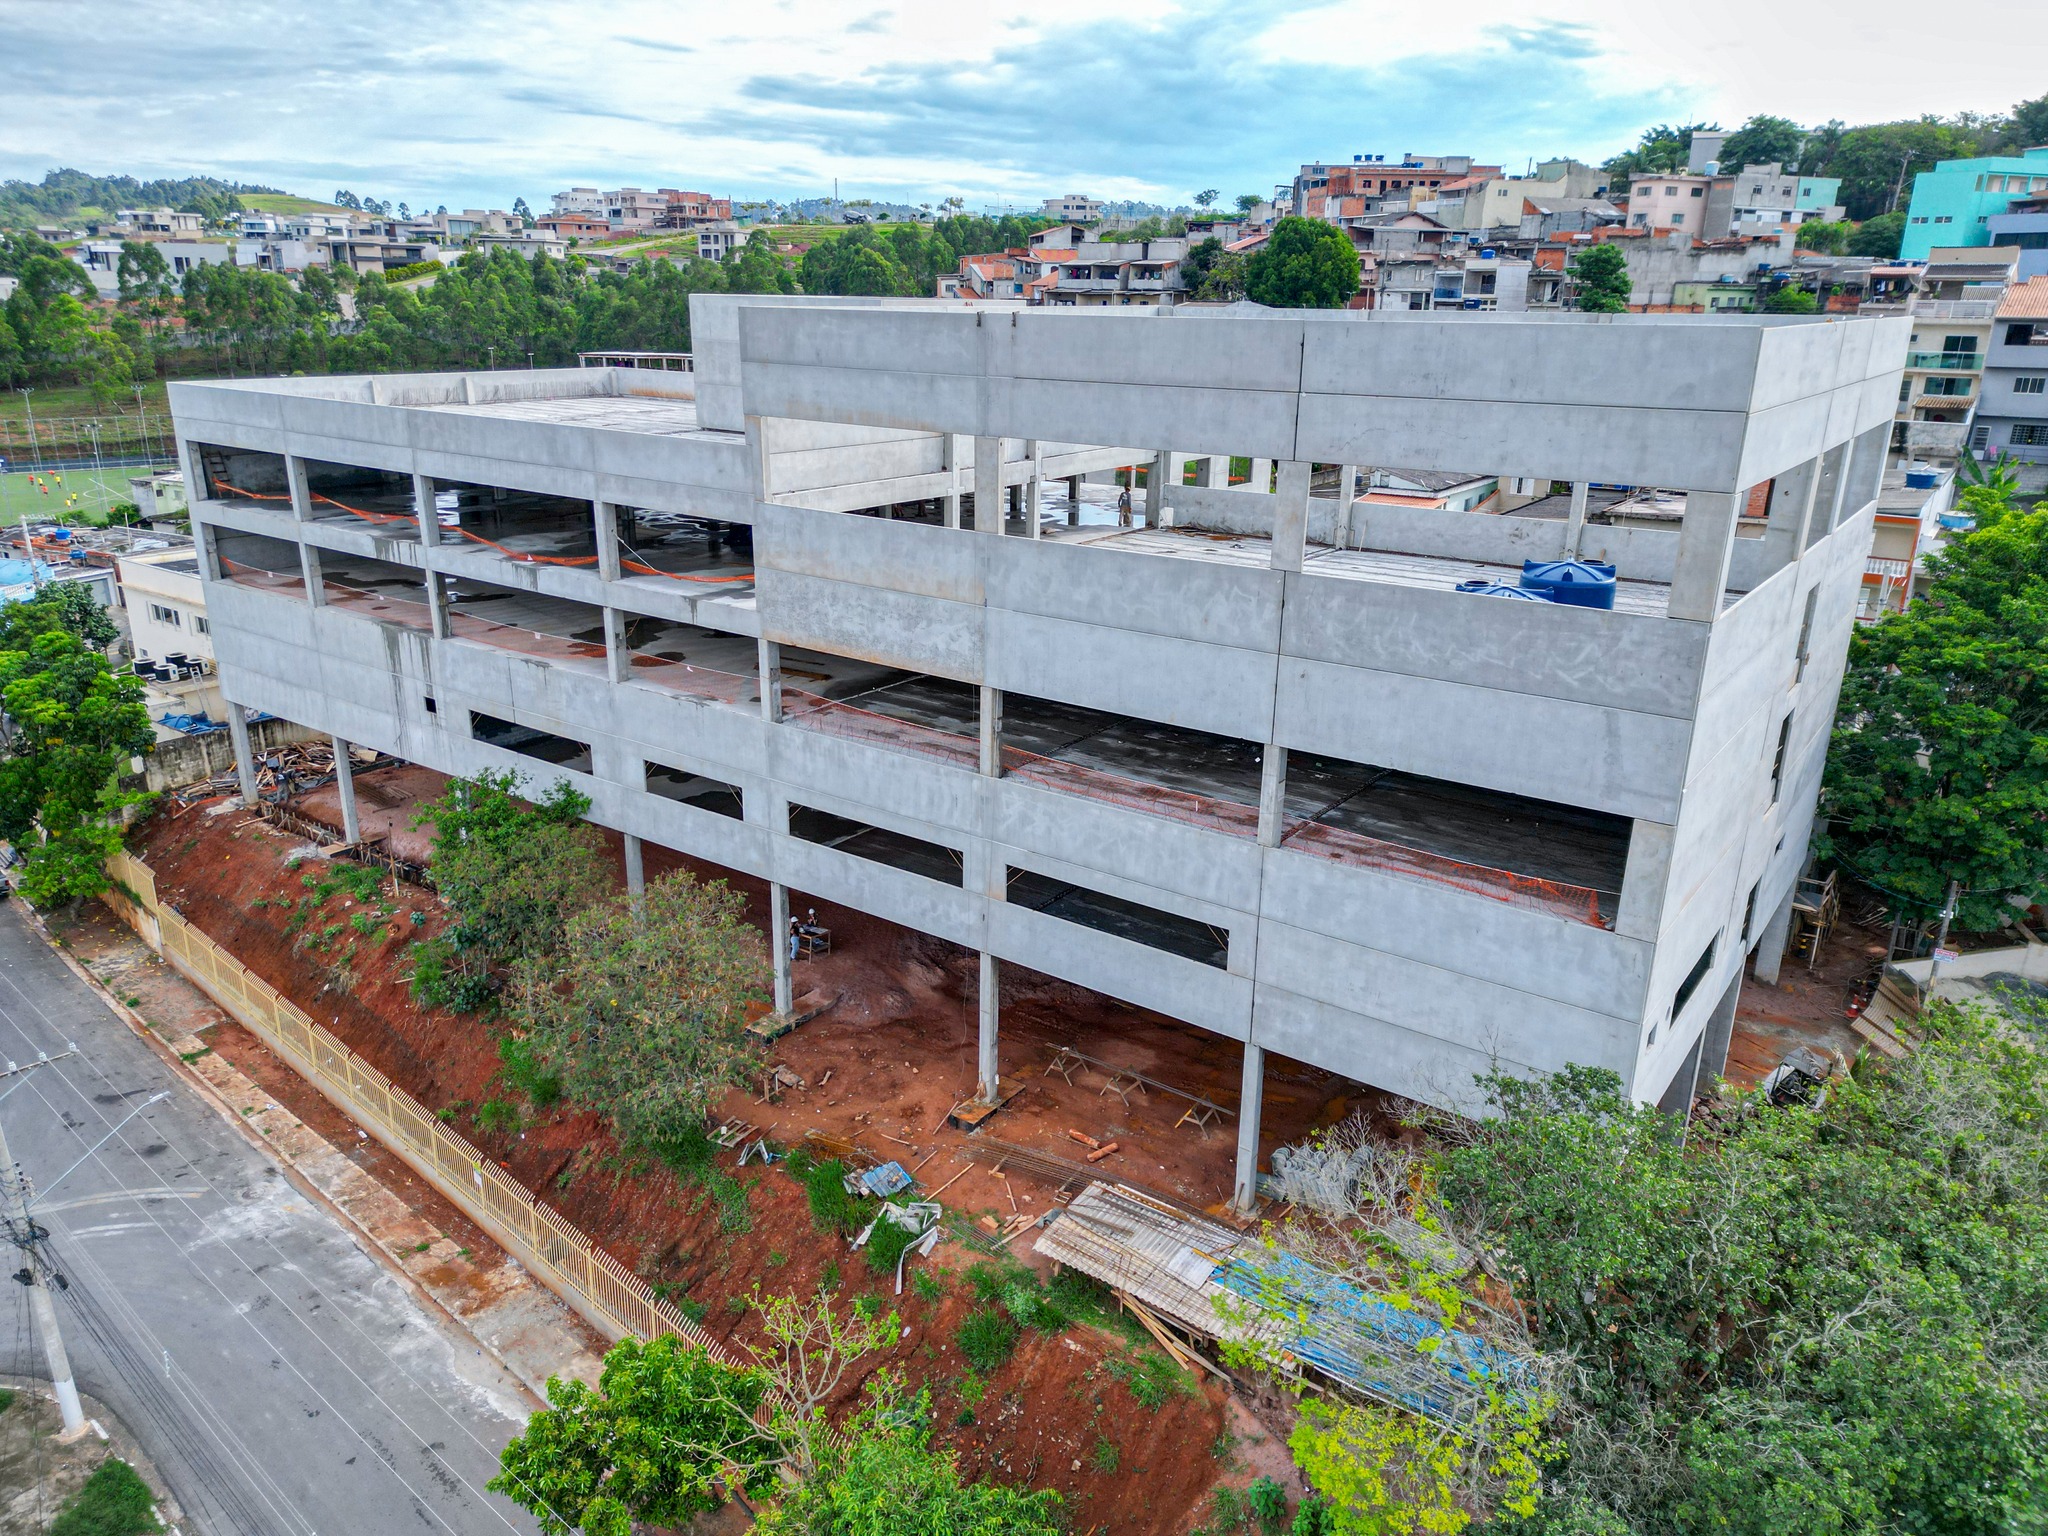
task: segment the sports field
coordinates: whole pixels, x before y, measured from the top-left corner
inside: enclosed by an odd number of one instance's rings
[[[32,523],[53,522],[68,524],[104,525],[112,506],[132,500],[128,480],[145,472],[142,468],[49,471],[41,474],[10,468],[9,472],[0,476],[0,523],[12,529],[25,517]]]

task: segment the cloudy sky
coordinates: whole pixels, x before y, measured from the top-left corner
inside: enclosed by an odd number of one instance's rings
[[[36,178],[53,166],[146,176],[209,173],[324,197],[339,187],[416,205],[501,206],[571,184],[681,186],[781,199],[830,193],[923,201],[958,193],[975,206],[1027,205],[1065,190],[1181,203],[1200,187],[1263,192],[1303,160],[1410,151],[1464,153],[1510,165],[1563,152],[1598,161],[1656,120],[1739,120],[1765,110],[1812,122],[1998,110],[2047,88],[2037,47],[1986,48],[2030,9],[2019,0],[1949,0],[1934,10],[1896,0],[1733,14],[1725,26],[1667,0],[1470,0],[1448,7],[1378,0],[1048,0],[998,7],[916,0],[601,0],[232,0],[0,0],[0,175]]]

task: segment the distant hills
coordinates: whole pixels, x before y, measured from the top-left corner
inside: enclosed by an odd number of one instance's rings
[[[67,168],[49,171],[39,184],[13,178],[0,183],[0,227],[22,228],[41,223],[61,223],[126,207],[163,207],[200,212],[212,216],[236,210],[245,194],[299,201],[279,189],[203,176],[142,181],[128,176],[101,177]]]

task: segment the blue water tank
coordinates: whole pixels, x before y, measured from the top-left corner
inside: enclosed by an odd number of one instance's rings
[[[1561,604],[1611,610],[1614,605],[1616,589],[1616,568],[1612,563],[1587,560],[1537,561],[1525,560],[1520,581],[1521,588],[1533,591]]]
[[[1476,579],[1457,583],[1457,592],[1522,601],[1549,601],[1548,597],[1541,592],[1484,579]]]
[[[1939,483],[1939,472],[1931,469],[1925,470],[1910,469],[1905,474],[1905,487],[1913,489],[1934,489]]]

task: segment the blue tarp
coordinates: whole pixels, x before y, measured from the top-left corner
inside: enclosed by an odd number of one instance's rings
[[[1490,1385],[1498,1385],[1512,1398],[1532,1384],[1527,1363],[1472,1334],[1447,1328],[1413,1311],[1378,1301],[1356,1286],[1289,1254],[1267,1253],[1256,1264],[1236,1256],[1215,1275],[1217,1282],[1248,1301],[1278,1307],[1278,1317],[1295,1325],[1283,1347],[1326,1374],[1443,1423],[1466,1420]]]

